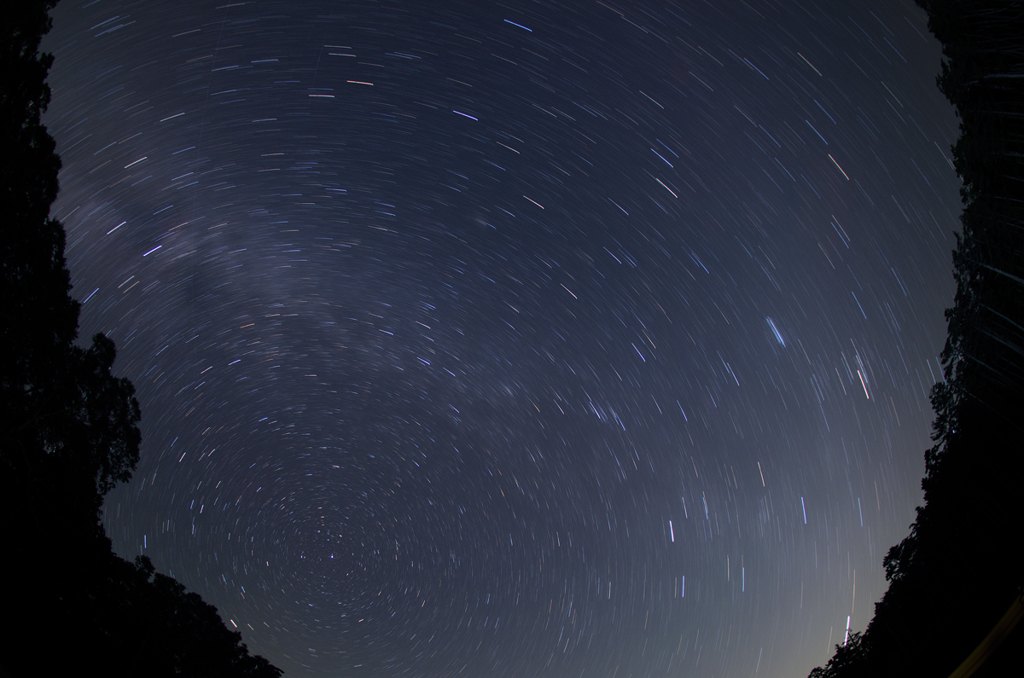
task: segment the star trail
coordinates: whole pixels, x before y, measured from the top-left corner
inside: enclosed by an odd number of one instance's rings
[[[475,2],[152,2],[63,0],[43,48],[55,54],[47,122],[64,164],[55,216],[64,222],[84,338],[102,330],[118,343],[117,373],[134,381],[142,409],[143,455],[132,482],[107,496],[104,522],[119,555],[142,555],[212,603],[249,646],[291,675],[372,677],[801,676],[825,661],[849,632],[864,629],[885,586],[882,558],[913,521],[932,415],[928,400],[945,334],[943,309],[952,304],[951,250],[961,204],[950,152],[957,120],[935,85],[941,51],[913,2]]]

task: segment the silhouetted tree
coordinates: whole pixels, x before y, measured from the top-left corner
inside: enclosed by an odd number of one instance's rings
[[[117,482],[128,481],[139,456],[139,410],[131,383],[109,373],[116,353],[112,341],[98,334],[88,351],[76,346],[79,304],[70,297],[70,277],[64,258],[64,231],[60,222],[47,216],[57,193],[57,175],[60,165],[54,142],[39,119],[51,96],[44,79],[53,57],[37,53],[40,38],[51,25],[47,13],[53,1],[6,3],[0,27],[0,220],[0,353],[4,363],[0,378],[0,429],[3,433],[0,457],[4,511],[14,525],[29,532],[54,528],[48,509],[57,497],[65,515],[72,509],[79,526],[88,524],[93,537],[102,537],[98,513],[103,495]]]
[[[108,676],[168,676],[276,678],[282,673],[261,657],[250,656],[238,633],[227,629],[214,608],[171,578],[156,573],[147,558],[133,564],[116,557],[99,521],[103,498],[118,482],[128,482],[139,458],[139,409],[131,382],[110,373],[116,354],[113,341],[98,333],[88,349],[76,345],[80,305],[70,296],[71,282],[64,255],[65,235],[61,223],[48,215],[57,193],[60,163],[53,140],[39,119],[51,99],[45,78],[53,57],[37,53],[41,38],[52,26],[48,14],[56,0],[18,0],[0,4],[0,527],[0,574],[5,630],[0,636],[0,671],[15,676],[98,674]]]
[[[1024,460],[1019,448],[1024,432],[1021,404],[1024,387],[1024,171],[1024,2],[1002,0],[917,0],[929,15],[929,27],[943,45],[944,58],[937,83],[961,117],[961,136],[952,149],[964,206],[953,262],[956,293],[953,306],[945,312],[949,330],[942,355],[943,381],[932,389],[934,446],[925,453],[924,502],[907,537],[889,550],[883,562],[889,586],[855,651],[840,649],[826,667],[815,669],[811,676],[949,675],[978,645],[1016,597],[1022,578],[1018,551],[1024,508],[1019,500]],[[1020,671],[1019,631],[1017,647],[1001,651],[983,665],[978,675],[1009,675]]]
[[[835,653],[824,668],[818,667],[811,672],[810,678],[844,678],[865,675],[868,668],[868,648],[863,633],[852,633],[844,644],[835,646]]]
[[[240,633],[228,630],[213,606],[206,603],[196,593],[190,593],[176,580],[156,572],[148,558],[139,556],[133,564],[120,560],[105,583],[114,603],[101,609],[108,617],[99,624],[108,631],[108,642],[121,644],[126,650],[118,655],[120,673],[127,675],[143,674],[153,677],[186,675],[196,677],[236,676],[240,678],[276,678],[281,673],[262,657],[249,655]]]

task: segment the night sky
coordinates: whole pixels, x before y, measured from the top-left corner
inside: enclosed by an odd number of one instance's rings
[[[143,413],[142,457],[133,480],[107,497],[104,523],[120,556],[142,555],[214,604],[250,647],[292,675],[439,678],[804,676],[853,630],[864,629],[885,586],[882,558],[913,521],[932,415],[928,400],[945,334],[943,309],[952,304],[951,252],[960,204],[949,148],[957,133],[955,114],[935,86],[941,51],[913,2],[533,2],[183,2],[63,0],[44,48],[55,54],[48,122],[64,164],[55,216],[64,221],[83,338],[103,330],[119,345],[116,372],[134,381]]]

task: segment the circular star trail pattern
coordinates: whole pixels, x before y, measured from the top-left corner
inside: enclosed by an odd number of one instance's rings
[[[119,344],[117,371],[135,382],[143,412],[143,455],[133,481],[107,497],[105,525],[120,555],[144,555],[216,606],[251,647],[294,676],[803,676],[852,630],[863,629],[885,585],[880,560],[912,522],[932,414],[928,403],[952,292],[950,256],[960,203],[949,151],[957,122],[933,83],[941,52],[913,3],[685,2],[247,2],[224,4],[65,0],[45,45],[56,56],[48,121],[64,163],[55,215],[64,221],[84,336],[104,330]]]

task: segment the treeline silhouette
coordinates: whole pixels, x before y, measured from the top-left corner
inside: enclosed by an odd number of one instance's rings
[[[839,647],[827,665],[811,671],[812,678],[876,676],[1024,676],[1024,623],[1014,625],[1024,611],[1020,595],[1024,577],[1021,537],[1024,490],[1024,154],[1024,3],[1017,1],[916,0],[929,14],[929,28],[942,43],[944,57],[937,85],[958,110],[961,135],[953,150],[964,207],[953,262],[957,290],[953,307],[947,310],[948,336],[942,355],[944,381],[932,388],[934,446],[925,453],[924,499],[908,537],[890,550],[883,561],[889,586],[866,630]]]
[[[64,257],[65,235],[62,224],[48,215],[58,190],[59,161],[53,140],[39,120],[51,97],[45,79],[53,56],[38,54],[40,39],[52,26],[48,14],[57,0],[14,0],[0,4],[0,526],[0,581],[4,631],[0,635],[0,674],[14,677],[95,675],[110,676],[196,676],[278,678],[282,673],[263,658],[249,654],[238,633],[227,629],[215,609],[171,578],[157,573],[146,557],[129,562],[115,556],[101,524],[102,497],[117,483],[129,480],[139,458],[139,409],[131,382],[111,375],[115,344],[100,333],[87,349],[76,345],[80,304],[70,297],[70,277]]]

